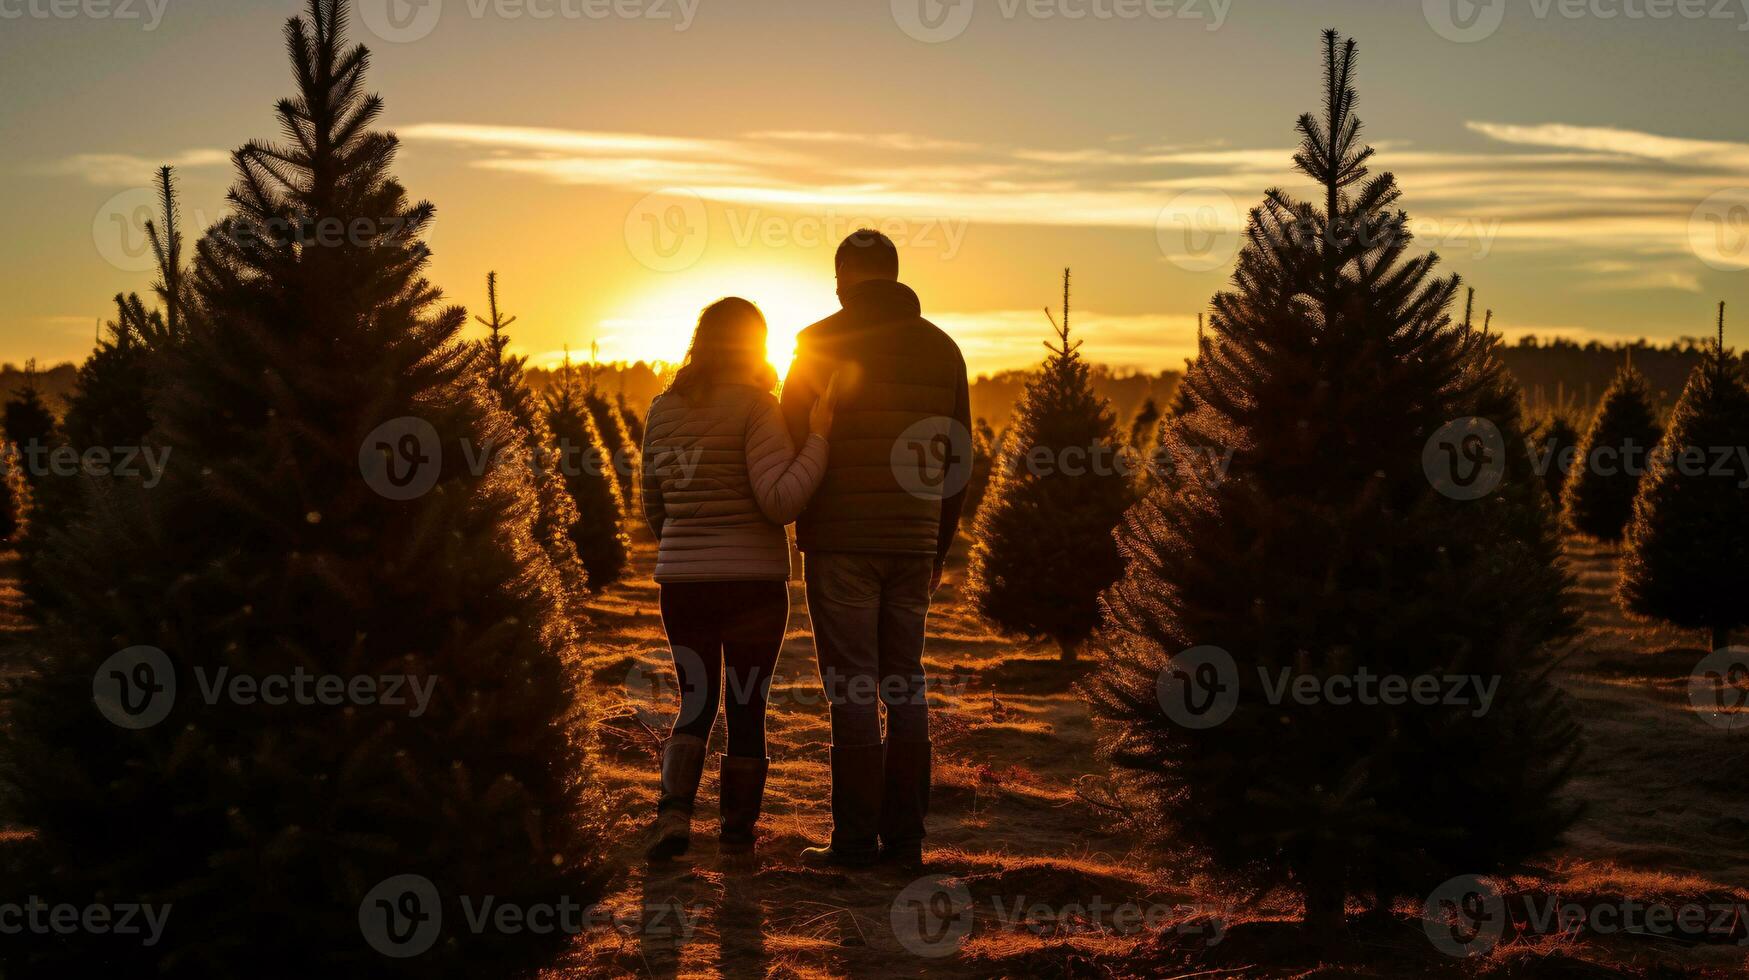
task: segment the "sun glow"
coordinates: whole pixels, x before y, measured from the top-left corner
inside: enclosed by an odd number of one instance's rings
[[[832,275],[812,276],[795,269],[767,266],[744,266],[709,270],[696,268],[663,280],[645,292],[629,297],[614,315],[603,320],[584,343],[585,351],[591,340],[599,345],[598,356],[603,361],[637,361],[679,363],[684,357],[700,312],[710,303],[728,296],[739,296],[755,303],[765,315],[768,324],[767,359],[781,373],[787,370],[793,354],[796,334],[804,327],[838,310]],[[558,364],[562,352],[549,352],[541,359]]]

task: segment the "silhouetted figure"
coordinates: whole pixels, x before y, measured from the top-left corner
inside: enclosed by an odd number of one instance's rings
[[[919,298],[898,278],[898,253],[889,238],[863,229],[844,240],[834,257],[841,311],[801,331],[782,395],[791,435],[804,434],[809,407],[836,371],[841,377],[840,438],[816,496],[798,520],[798,545],[805,555],[805,579],[820,668],[832,714],[831,796],[834,825],[830,844],[802,852],[809,863],[848,866],[871,864],[882,854],[903,865],[919,864],[930,788],[930,749],[923,652],[925,619],[961,515],[971,463],[970,409],[965,364],[956,343],[921,315]],[[882,743],[879,711],[884,703],[887,715],[886,742]]]
[[[767,694],[788,621],[789,548],[784,526],[795,518],[819,484],[827,461],[833,399],[830,385],[809,406],[808,430],[796,450],[772,392],[777,376],[766,360],[766,321],[747,300],[728,297],[702,313],[684,365],[649,409],[643,453],[643,508],[660,547],[655,577],[660,586],[660,604],[683,700],[662,754],[661,791],[652,860],[666,859],[687,852],[695,797],[726,678],[728,745],[721,766],[721,847],[724,852],[751,851],[768,769],[764,723]]]

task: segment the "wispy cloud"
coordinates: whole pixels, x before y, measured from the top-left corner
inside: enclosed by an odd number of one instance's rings
[[[1582,150],[1600,154],[1611,154],[1675,164],[1716,167],[1740,170],[1749,169],[1749,144],[1733,142],[1680,138],[1614,128],[1577,126],[1555,123],[1535,125],[1514,125],[1471,120],[1465,125],[1471,130],[1498,141],[1515,144]]]
[[[183,151],[168,157],[152,158],[116,153],[93,153],[77,154],[60,160],[40,169],[44,173],[57,176],[75,176],[97,186],[142,186],[147,185],[159,167],[168,164],[181,170],[225,166],[231,161],[231,154],[225,150],[200,148]]]

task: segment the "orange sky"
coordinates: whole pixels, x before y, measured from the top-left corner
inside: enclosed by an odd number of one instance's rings
[[[779,363],[796,329],[835,310],[830,259],[838,238],[862,223],[884,228],[900,243],[904,277],[980,372],[1037,363],[1063,266],[1075,268],[1077,329],[1090,359],[1152,370],[1179,366],[1192,347],[1196,314],[1226,281],[1245,213],[1272,184],[1292,183],[1293,119],[1317,105],[1318,28],[1337,25],[1361,42],[1360,109],[1380,167],[1396,171],[1421,241],[1471,282],[1504,331],[1602,340],[1708,334],[1716,301],[1749,310],[1749,135],[1722,82],[1743,80],[1749,12],[1735,19],[1568,17],[1463,0],[1478,17],[1453,22],[1436,1],[1390,4],[1353,0],[1193,0],[1149,7],[1088,0],[890,0],[883,2],[628,0],[603,17],[561,0],[356,0],[355,34],[375,52],[370,84],[388,100],[384,120],[404,141],[396,170],[411,192],[438,205],[432,275],[454,301],[479,307],[487,270],[497,270],[516,345],[542,363],[598,343],[603,359],[677,359],[699,307],[725,294],[742,294],[767,310]],[[137,223],[149,213],[146,183],[159,162],[178,165],[188,225],[201,227],[222,215],[230,148],[273,132],[272,103],[291,89],[278,31],[298,0],[175,0],[135,19],[22,17],[0,23],[0,163],[9,191],[0,197],[1,360],[83,358],[113,293],[149,284]]]

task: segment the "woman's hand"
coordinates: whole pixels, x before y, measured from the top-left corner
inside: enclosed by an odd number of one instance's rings
[[[834,372],[824,393],[819,397],[811,408],[809,416],[810,432],[825,438],[829,436],[832,427],[837,396],[838,373]]]

